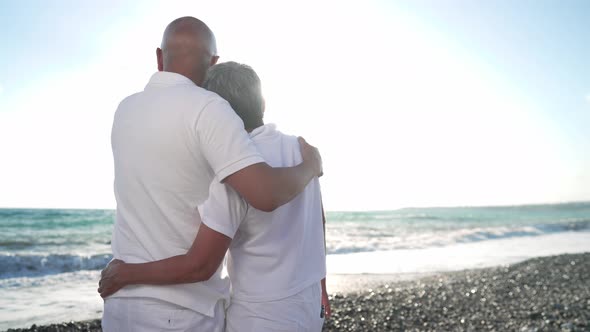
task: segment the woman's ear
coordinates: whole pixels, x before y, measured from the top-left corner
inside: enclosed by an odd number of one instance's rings
[[[219,56],[215,55],[216,56],[212,56],[210,63],[210,66],[214,66],[218,61],[219,60]]]

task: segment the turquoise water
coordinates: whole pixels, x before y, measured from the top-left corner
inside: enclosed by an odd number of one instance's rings
[[[60,210],[14,209],[0,209],[0,278],[23,277],[29,277],[82,270],[100,270],[110,258],[110,240],[115,211],[109,210]]]
[[[590,250],[590,202],[569,204],[505,207],[429,208],[411,208],[392,211],[362,212],[327,212],[327,227],[328,273],[413,273],[490,266],[512,262],[537,256]],[[53,210],[31,209],[0,209],[0,331],[12,327],[25,327],[36,324],[99,318],[102,311],[102,301],[96,291],[100,271],[111,258],[110,241],[115,214],[113,210]]]
[[[328,254],[344,254],[358,252],[426,248],[512,237],[532,237],[550,233],[586,231],[590,229],[590,202],[553,205],[542,205],[499,207],[432,208],[409,208],[392,211],[364,212],[327,212],[327,244]],[[0,279],[20,277],[32,277],[78,271],[99,270],[110,260],[110,238],[115,214],[113,210],[55,210],[33,209],[0,209]]]
[[[342,254],[355,252],[426,248],[462,243],[513,237],[528,237],[551,233],[584,231],[590,229],[590,202],[553,205],[539,205],[496,207],[427,208],[409,208],[392,211],[372,212],[333,212],[328,214],[328,252],[332,254]]]

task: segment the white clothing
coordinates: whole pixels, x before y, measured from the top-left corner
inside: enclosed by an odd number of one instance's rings
[[[307,186],[304,191],[288,203],[269,213],[258,210],[250,206],[230,187],[215,181],[211,184],[209,198],[202,207],[202,221],[209,227],[233,239],[229,247],[228,270],[232,286],[232,300],[255,302],[272,301],[291,296],[316,283],[326,276],[325,254],[319,181],[316,177]],[[249,135],[266,162],[273,167],[292,167],[302,162],[299,145],[297,137],[284,135],[269,124],[256,129]]]
[[[197,206],[207,199],[209,186],[214,176],[220,181],[242,168],[264,161],[244,130],[243,123],[227,102],[216,94],[199,87],[183,75],[167,72],[157,72],[151,78],[144,91],[125,98],[120,104],[115,115],[111,138],[115,169],[115,181],[114,186],[117,205],[117,211],[112,240],[113,257],[129,263],[140,263],[158,260],[185,253],[189,250],[196,236],[200,222]],[[160,299],[211,316],[218,301],[229,297],[229,280],[220,276],[221,266],[211,279],[200,283],[163,286],[145,285],[128,286],[115,293],[111,297],[136,297]]]
[[[102,322],[102,328],[104,332],[145,332],[176,331],[180,332],[191,331],[224,332],[225,320],[224,304],[221,300],[215,305],[214,317],[210,317],[181,306],[155,299],[147,298],[112,298],[110,297],[105,300],[103,317]]]
[[[226,332],[321,332],[324,320],[321,316],[321,285],[318,283],[310,286],[298,293],[289,297],[280,300],[265,302],[244,302],[232,300],[227,312],[226,325]]]

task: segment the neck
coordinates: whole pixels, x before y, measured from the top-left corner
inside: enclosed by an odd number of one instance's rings
[[[176,73],[184,76],[190,79],[194,83],[198,86],[201,86],[204,80],[204,76],[206,76],[200,73],[190,72],[192,71],[186,69],[185,67],[179,66],[168,65],[163,68],[164,71]]]
[[[250,133],[256,129],[264,125],[264,124],[261,125],[257,127],[251,128],[245,128],[245,130],[249,133]]]

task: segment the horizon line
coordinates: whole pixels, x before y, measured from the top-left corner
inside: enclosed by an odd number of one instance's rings
[[[549,205],[566,205],[590,203],[590,200],[572,200],[570,201],[563,201],[525,203],[507,204],[498,204],[482,205],[478,204],[474,205],[451,205],[417,206],[411,206],[388,209],[349,210],[328,210],[325,212],[344,213],[367,212],[384,212],[397,211],[407,209],[435,209],[437,208],[442,209],[446,208],[450,209],[457,208],[496,208],[519,207],[546,206]],[[109,210],[116,211],[116,208],[103,208],[97,207],[93,208],[77,207],[68,207],[64,208],[60,207],[0,207],[0,210]]]

